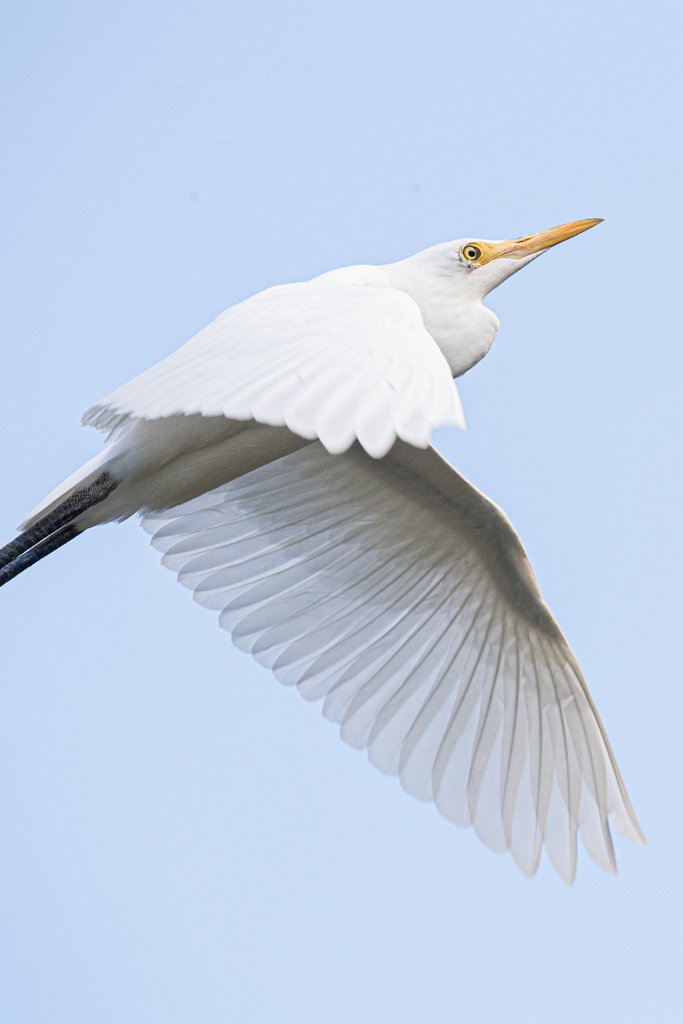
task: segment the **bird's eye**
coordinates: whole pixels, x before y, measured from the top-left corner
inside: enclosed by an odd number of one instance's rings
[[[482,251],[476,244],[468,243],[463,247],[462,252],[463,257],[467,262],[474,263],[480,259],[482,255]]]

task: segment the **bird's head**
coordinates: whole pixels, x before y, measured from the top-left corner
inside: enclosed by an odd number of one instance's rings
[[[529,235],[505,241],[496,241],[467,238],[437,245],[404,260],[385,267],[392,285],[408,292],[420,306],[426,326],[446,356],[454,376],[459,376],[478,362],[489,351],[499,325],[497,317],[482,304],[485,296],[505,280],[550,248],[601,223],[601,219],[584,219],[561,225]]]

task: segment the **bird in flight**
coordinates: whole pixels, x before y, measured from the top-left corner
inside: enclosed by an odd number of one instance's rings
[[[487,354],[500,323],[482,301],[494,288],[551,247],[600,223],[589,218],[509,241],[461,240],[440,244],[394,264],[340,268],[305,282],[272,287],[230,308],[173,354],[88,409],[83,422],[108,432],[106,448],[49,494],[0,553],[0,585],[93,526],[139,514],[153,544],[200,604],[215,610],[234,643],[310,700],[321,700],[324,715],[339,724],[342,737],[419,799],[433,801],[446,818],[473,827],[489,848],[510,852],[525,875],[535,874],[543,848],[565,882],[575,878],[578,834],[588,854],[609,871],[616,870],[611,827],[636,842],[644,840],[605,732],[574,655],[544,602],[518,536],[503,512],[429,446],[436,425],[465,425],[454,381]]]

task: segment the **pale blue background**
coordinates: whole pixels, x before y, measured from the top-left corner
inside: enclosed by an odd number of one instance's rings
[[[604,216],[605,225],[547,255],[490,297],[503,325],[491,355],[461,383],[470,431],[437,439],[454,463],[506,508],[525,541],[545,594],[584,666],[650,843],[646,850],[618,841],[620,874],[613,880],[582,856],[576,886],[567,890],[545,863],[534,882],[375,772],[307,705],[242,656],[164,569],[135,523],[95,531],[22,576],[0,594],[1,1021],[6,1024],[454,1022],[680,1022],[681,1005],[681,755],[680,444],[675,425],[681,394],[680,266],[679,3],[495,2],[46,3],[13,1],[6,5],[1,28],[4,169],[2,183],[2,540],[46,491],[99,448],[99,436],[78,426],[81,410],[182,342],[225,306],[265,286],[354,262],[393,260],[452,236],[512,237],[578,217]]]

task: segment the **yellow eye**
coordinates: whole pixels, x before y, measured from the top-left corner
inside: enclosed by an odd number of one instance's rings
[[[467,262],[474,263],[480,259],[482,255],[482,250],[476,245],[472,243],[468,243],[463,247],[462,252],[463,257]]]

